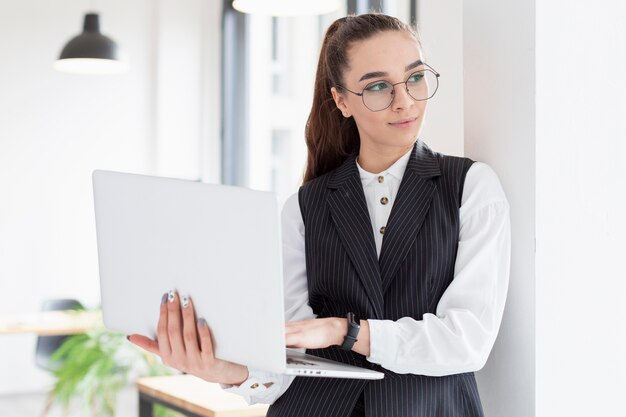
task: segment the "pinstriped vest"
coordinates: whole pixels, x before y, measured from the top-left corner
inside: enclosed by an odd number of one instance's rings
[[[371,223],[361,182],[354,156],[350,157],[338,168],[305,184],[299,191],[299,202],[305,226],[306,265],[310,305],[318,317],[343,317],[350,310],[363,319],[382,319],[395,320],[408,316],[420,321],[425,313],[435,313],[440,298],[453,279],[459,233],[459,209],[465,176],[473,161],[466,158],[451,157],[433,152],[422,141],[418,141],[411,155],[386,227],[380,257],[377,256]],[[373,417],[482,417],[483,413],[473,373],[468,373],[439,377],[394,373],[368,361],[360,354],[331,347],[324,349],[308,349],[308,353],[337,361],[384,372],[384,379],[374,381],[328,378],[296,377],[289,389],[270,407],[267,417],[349,417],[359,397],[363,393],[365,416]]]

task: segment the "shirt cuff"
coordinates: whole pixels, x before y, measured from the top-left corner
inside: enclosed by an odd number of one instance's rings
[[[369,319],[368,321],[370,333],[370,355],[366,358],[369,362],[381,365],[389,354],[389,346],[385,345],[387,340],[393,340],[392,335],[387,334],[387,330],[389,327],[389,320],[375,320]]]
[[[271,400],[279,386],[278,381],[269,374],[250,370],[250,374],[248,379],[238,386],[227,384],[220,384],[220,387],[227,392],[242,396],[249,405],[260,403],[268,403],[268,400]],[[264,384],[272,384],[268,387]]]

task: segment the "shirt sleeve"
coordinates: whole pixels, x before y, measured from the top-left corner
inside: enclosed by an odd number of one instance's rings
[[[420,321],[407,316],[396,321],[386,320],[368,320],[370,329],[370,355],[368,360],[394,372],[402,374],[408,373],[433,376],[440,376],[480,370],[484,365],[495,341],[502,318],[508,285],[510,264],[510,226],[509,205],[496,174],[487,164],[475,162],[467,172],[460,211],[460,234],[453,280],[444,293],[437,306],[436,314],[426,313]]]
[[[299,206],[298,193],[294,193],[286,202],[283,208],[281,224],[282,228],[283,268],[285,311],[285,320],[294,321],[312,319],[316,317],[311,308],[308,301],[308,287],[306,273],[305,244],[304,237],[304,224]],[[296,376],[272,373],[250,368],[248,379],[238,386],[221,384],[222,388],[227,391],[242,396],[249,405],[260,403],[272,404],[286,391]],[[302,348],[297,350],[303,352],[307,349]]]

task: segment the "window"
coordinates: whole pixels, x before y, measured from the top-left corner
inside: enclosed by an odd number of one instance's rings
[[[366,1],[348,0],[343,9],[331,14],[319,16],[278,17],[252,15],[238,16],[239,22],[236,43],[230,43],[230,48],[236,48],[237,52],[229,51],[230,55],[239,54],[239,61],[230,67],[225,67],[225,77],[231,79],[231,84],[225,83],[225,88],[235,88],[232,94],[225,94],[226,104],[223,111],[231,113],[224,118],[225,125],[224,148],[229,150],[224,155],[223,165],[227,168],[224,172],[225,182],[261,190],[270,190],[277,193],[281,203],[297,190],[302,181],[307,154],[304,134],[311,103],[319,51],[326,29],[335,19],[346,15],[348,11],[362,13],[373,8],[395,16],[407,22],[411,20],[412,0]],[[229,0],[224,6],[229,8]]]
[[[249,166],[247,184],[250,188],[275,191],[282,202],[297,190],[302,180],[306,158],[306,147],[304,137],[305,125],[311,107],[314,80],[320,45],[327,26],[337,18],[345,14],[345,9],[333,14],[322,16],[282,17],[248,16],[247,50],[248,124]]]

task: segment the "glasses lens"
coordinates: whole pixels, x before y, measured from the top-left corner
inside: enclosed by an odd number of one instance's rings
[[[429,99],[434,95],[438,87],[438,79],[432,71],[426,70],[420,70],[411,74],[407,80],[406,84],[408,94],[415,100],[421,101]],[[394,95],[394,87],[389,83],[385,81],[377,81],[367,85],[363,91],[363,101],[366,107],[373,111],[378,111],[386,109],[392,102]],[[397,87],[402,89],[402,83]]]
[[[411,97],[418,101],[430,99],[435,93],[438,87],[438,77],[432,72],[428,70],[421,70],[413,73],[407,80],[407,91]]]
[[[393,86],[389,83],[385,81],[377,81],[367,85],[363,91],[363,101],[366,107],[373,111],[377,111],[382,110],[388,107],[393,97]]]

